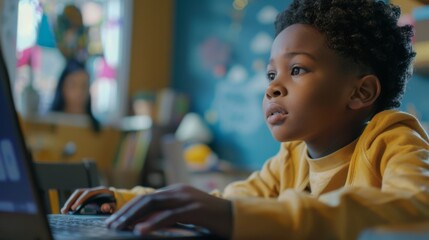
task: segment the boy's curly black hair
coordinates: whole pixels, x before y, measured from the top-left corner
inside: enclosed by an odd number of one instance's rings
[[[370,69],[371,73],[379,78],[381,86],[381,93],[376,102],[376,112],[399,107],[406,83],[412,73],[411,63],[415,55],[411,45],[411,39],[413,35],[412,26],[399,27],[397,23],[400,13],[399,7],[379,1],[367,0],[294,0],[286,10],[278,15],[275,24],[276,35],[289,26],[298,23],[311,25],[326,35],[328,46],[342,56],[352,60],[358,65]]]

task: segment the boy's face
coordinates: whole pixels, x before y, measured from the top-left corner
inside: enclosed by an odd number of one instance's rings
[[[267,68],[267,77],[269,82],[263,102],[266,121],[274,137],[279,141],[303,140],[307,142],[320,143],[327,141],[332,141],[332,133],[345,124],[349,110],[347,106],[353,91],[353,80],[358,79],[346,66],[345,60],[328,47],[324,35],[310,25],[300,24],[294,24],[283,30],[276,38],[272,46],[270,62]]]

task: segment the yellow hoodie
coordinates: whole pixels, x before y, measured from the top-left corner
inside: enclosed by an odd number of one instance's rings
[[[304,142],[298,141],[282,143],[280,150],[274,157],[267,161],[261,170],[252,174],[247,180],[233,183],[226,187],[222,197],[232,199],[234,222],[232,239],[356,239],[363,229],[383,224],[415,222],[429,220],[429,144],[428,136],[415,118],[408,114],[389,109],[375,115],[358,139],[334,153],[319,159],[310,159]],[[136,187],[130,191],[124,190],[114,190],[119,207],[136,195],[150,193],[153,189]]]

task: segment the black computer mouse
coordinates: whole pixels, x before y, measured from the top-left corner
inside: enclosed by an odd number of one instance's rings
[[[69,211],[70,214],[78,215],[79,214],[83,214],[88,215],[95,214],[100,215],[100,214],[104,215],[108,215],[111,213],[105,213],[100,210],[102,204],[107,203],[114,203],[115,199],[113,195],[109,194],[98,194],[89,198],[75,209],[74,211]]]

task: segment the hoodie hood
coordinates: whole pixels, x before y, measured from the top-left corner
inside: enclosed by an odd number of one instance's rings
[[[395,110],[385,110],[375,115],[370,121],[361,135],[360,140],[365,141],[366,148],[369,148],[372,143],[382,134],[389,131],[389,129],[393,129],[397,127],[402,127],[412,129],[420,138],[426,142],[429,142],[428,135],[422,126],[419,122],[413,115],[403,112]]]

